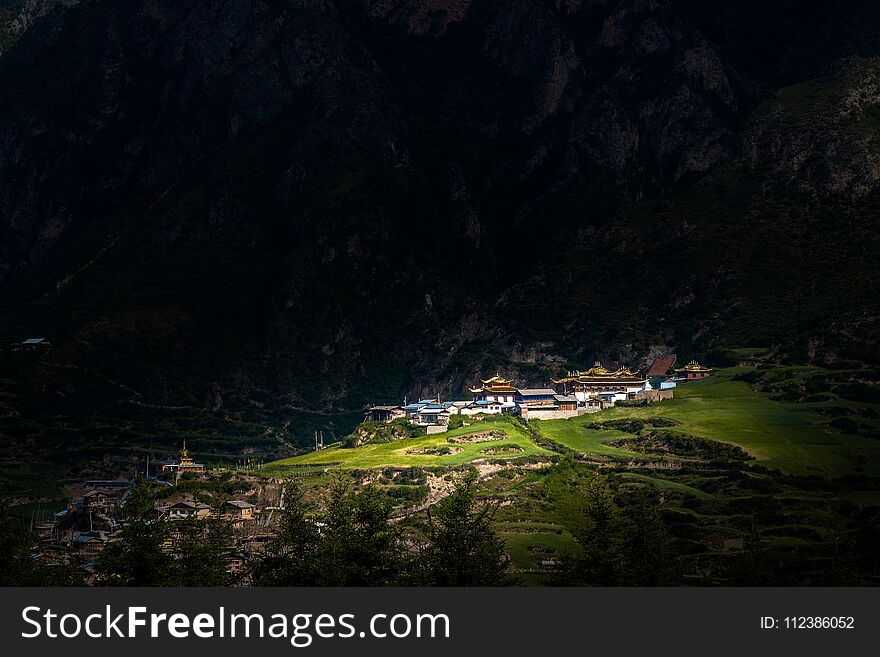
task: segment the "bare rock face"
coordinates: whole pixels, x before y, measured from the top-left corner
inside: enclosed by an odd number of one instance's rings
[[[414,177],[428,175],[456,227],[477,250],[489,247],[512,211],[524,230],[543,221],[543,209],[553,195],[602,196],[609,202],[636,200],[701,176],[731,154],[732,122],[739,112],[722,62],[697,29],[683,23],[670,4],[624,0],[614,3],[578,3],[555,6],[536,0],[472,4],[471,0],[366,0],[360,10],[342,12],[330,0],[306,0],[280,5],[258,1],[220,3],[214,11],[199,3],[146,0],[124,3],[31,0],[22,13],[29,35],[3,59],[28,60],[29,75],[57,81],[29,92],[29,105],[10,96],[0,103],[8,120],[0,129],[0,207],[8,221],[0,229],[7,239],[0,248],[0,280],[11,280],[48,263],[59,244],[95,227],[108,208],[123,207],[132,194],[155,199],[180,183],[188,167],[202,167],[207,153],[223,144],[246,143],[282,117],[297,128],[282,137],[292,141],[273,195],[284,206],[315,188],[316,172],[365,153]],[[412,161],[413,137],[443,121],[460,132],[444,144],[445,172],[427,174],[424,162]],[[339,225],[324,236],[325,222],[315,232],[322,253],[345,252],[367,258],[370,243],[388,231],[387,219],[360,224],[369,235],[349,236],[346,244],[334,244]],[[530,194],[523,207],[478,210],[481,196],[515,185]],[[361,33],[367,22],[390,28],[389,44],[381,47]],[[484,153],[512,146],[516,152],[504,157],[491,156],[478,174],[472,167],[474,149]],[[64,21],[51,30],[38,30],[41,15],[64,4]],[[212,221],[216,223],[241,210],[215,199]],[[31,85],[12,60],[5,73],[11,84]],[[433,96],[422,117],[411,113],[426,91]],[[57,108],[76,93],[77,113],[71,116]],[[65,72],[56,74],[61,51],[67,51]],[[166,243],[182,233],[172,226],[162,236]],[[423,161],[434,145],[420,147]],[[421,58],[411,59],[412,48],[421,48]],[[111,236],[124,228],[102,229]],[[87,167],[90,175],[72,180]]]
[[[856,59],[842,62],[827,76],[781,89],[755,113],[744,139],[744,150],[753,165],[768,167],[802,190],[828,194],[844,194],[854,197],[860,197],[876,189],[880,180],[880,139],[877,132],[877,118],[880,114],[880,61],[873,59]]]
[[[421,36],[426,35],[437,37],[442,36],[451,25],[463,23],[470,10],[473,0],[365,0],[370,17],[386,20],[389,24],[402,26],[408,33]]]
[[[67,29],[46,43],[44,35],[31,34],[6,57],[13,84],[27,84],[25,77],[53,77],[55,49],[80,50],[79,70],[60,75],[59,87],[50,90],[34,88],[29,111],[24,97],[6,96],[3,106],[9,120],[0,130],[0,169],[5,180],[0,200],[9,236],[0,249],[0,278],[40,265],[63,236],[88,227],[86,223],[108,221],[126,194],[158,197],[172,188],[216,144],[247,140],[297,103],[305,103],[314,128],[338,122],[348,124],[350,132],[330,131],[339,151],[375,148],[378,160],[405,158],[406,148],[395,141],[393,115],[383,111],[375,66],[368,57],[356,62],[342,58],[340,45],[347,35],[320,6],[311,10],[278,14],[260,2],[227,2],[215,12],[201,4],[145,1],[132,8],[93,2],[67,14]],[[297,171],[306,171],[308,156],[302,152],[292,156],[278,195],[287,197],[313,182],[298,176]],[[78,112],[72,114],[57,108],[58,97],[75,93]],[[16,71],[15,54],[31,58],[28,71]],[[162,241],[173,240],[179,231],[171,227]],[[78,182],[71,180],[86,168],[89,172]],[[335,100],[347,95],[353,102],[341,104]],[[77,89],[66,86],[79,79]],[[48,186],[58,192],[46,196]],[[222,221],[223,211],[212,215]]]
[[[529,85],[535,110],[534,120],[541,121],[557,112],[574,74],[581,65],[572,42],[564,30],[558,16],[541,3],[535,2],[517,3],[513,9],[509,3],[494,3],[485,26],[483,52],[504,71],[516,80],[521,80]]]
[[[80,0],[25,0],[23,4],[4,28],[14,38],[18,38],[25,32],[38,20],[57,8],[70,7],[77,5]]]

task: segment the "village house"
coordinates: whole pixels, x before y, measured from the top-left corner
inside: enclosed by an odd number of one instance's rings
[[[462,406],[460,412],[465,415],[488,414],[496,414],[516,411],[516,388],[511,385],[511,381],[497,374],[486,380],[481,380],[481,386],[468,389],[474,396],[473,400],[470,405]]]
[[[52,346],[51,342],[43,338],[30,338],[23,341],[14,343],[10,345],[10,350],[17,352],[24,352],[50,349]]]
[[[242,538],[240,542],[240,549],[242,549],[245,555],[257,554],[263,551],[268,543],[274,538],[274,533],[263,531],[257,533],[248,535]]]
[[[517,391],[517,406],[519,414],[523,419],[534,420],[568,419],[580,414],[578,399],[572,395],[561,395],[548,388],[522,389]]]
[[[59,529],[72,512],[70,508],[66,508],[54,513],[51,518],[34,522],[32,527],[33,531],[41,542],[54,543],[61,534]]]
[[[539,389],[520,389],[516,390],[515,401],[519,407],[529,406],[527,407],[548,407],[548,411],[551,407],[555,410],[559,410],[555,400],[556,391],[548,388],[541,388]]]
[[[76,535],[71,542],[71,548],[80,555],[88,559],[94,559],[106,547],[108,540],[105,532],[90,531]]]
[[[578,411],[578,401],[576,396],[572,395],[563,395],[555,394],[554,399],[560,411]]]
[[[668,388],[654,390],[650,389],[637,394],[635,398],[637,400],[642,400],[649,404],[658,403],[665,400],[673,398],[673,390]]]
[[[671,389],[675,387],[676,383],[672,380],[673,370],[676,360],[676,356],[672,355],[655,359],[647,371],[646,376],[649,383],[649,387],[654,390]]]
[[[127,490],[108,490],[100,488],[91,490],[83,494],[82,501],[82,505],[84,509],[91,510],[105,514],[110,512],[120,505]]]
[[[396,419],[406,417],[406,410],[401,406],[398,405],[394,406],[371,406],[366,409],[364,420],[366,422],[390,422]]]
[[[614,406],[613,398],[611,401],[598,399],[600,398],[598,397],[586,399],[584,402],[579,402],[579,407],[584,410],[585,413],[594,413]]]
[[[235,525],[246,524],[255,521],[256,506],[249,502],[238,500],[230,500],[223,506],[223,514],[225,518],[231,521]]]
[[[213,511],[212,507],[202,502],[196,502],[180,501],[170,505],[156,507],[160,514],[170,520],[200,519],[208,517]]]
[[[423,399],[416,402],[408,403],[403,408],[406,417],[413,419],[417,417],[421,409],[428,405],[436,402],[436,399]]]
[[[414,419],[414,423],[418,426],[425,426],[427,435],[444,432],[448,429],[449,419],[451,414],[448,408],[441,404],[427,404],[419,410],[418,414]]]
[[[473,400],[458,407],[460,415],[471,416],[479,414],[496,414],[502,412],[502,404],[497,402],[490,402],[486,400],[473,401]]]
[[[82,487],[86,490],[101,489],[109,491],[125,491],[134,487],[134,482],[129,480],[87,480]]]

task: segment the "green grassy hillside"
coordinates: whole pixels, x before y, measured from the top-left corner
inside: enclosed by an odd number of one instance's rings
[[[823,395],[817,402],[787,401],[735,378],[756,371],[752,368],[726,368],[707,380],[680,385],[675,391],[675,398],[649,407],[633,408],[618,407],[568,420],[536,421],[530,424],[540,434],[589,458],[620,460],[644,458],[644,454],[609,444],[634,435],[621,430],[594,428],[596,424],[628,419],[639,420],[660,417],[678,422],[675,426],[660,429],[738,446],[754,459],[754,463],[792,475],[818,475],[829,478],[850,474],[880,475],[880,440],[857,433],[844,433],[833,425],[828,412],[835,408],[847,412],[871,405],[841,398],[833,393]],[[415,465],[452,466],[487,457],[486,450],[512,445],[522,450],[507,455],[522,456],[553,453],[534,442],[527,432],[501,418],[494,418],[442,434],[350,449],[338,446],[269,464],[269,472],[279,473],[291,466],[322,464],[344,468],[402,467]],[[495,429],[505,433],[505,440],[472,444],[451,444],[448,440]],[[814,367],[793,367],[774,370],[774,376],[807,379],[821,377],[826,370]],[[414,453],[418,450],[445,447],[462,450],[451,454]]]
[[[373,468],[419,466],[453,466],[484,458],[503,458],[552,453],[533,442],[522,430],[500,418],[494,419],[490,418],[443,434],[400,440],[390,443],[364,445],[356,448],[344,448],[337,444],[322,450],[269,464],[262,472],[269,474],[282,474],[289,471],[291,466],[300,466],[312,464],[326,464],[332,467],[357,468]],[[471,443],[463,442],[451,442],[459,438],[486,432],[500,432],[504,438]],[[437,453],[445,448],[452,452],[448,454]]]
[[[735,375],[744,373],[742,368],[728,368],[708,380],[681,385],[675,391],[675,399],[647,408],[614,408],[602,413],[566,421],[541,422],[538,430],[557,441],[587,454],[626,456],[622,450],[609,447],[606,443],[622,437],[622,433],[588,428],[594,422],[627,418],[669,417],[682,423],[669,429],[738,445],[765,467],[791,474],[817,474],[830,477],[856,473],[874,475],[880,474],[880,441],[858,435],[845,435],[831,426],[827,417],[818,411],[832,407],[846,407],[847,402],[839,399],[815,403],[774,401],[768,394],[751,389],[745,382],[731,380]],[[820,372],[819,368],[803,368],[803,371]]]
[[[479,500],[497,506],[492,522],[507,544],[512,570],[523,584],[537,585],[553,581],[556,564],[568,554],[577,554],[590,488],[598,478],[607,483],[623,515],[647,496],[655,504],[674,542],[681,584],[784,584],[865,582],[874,565],[864,544],[880,505],[880,439],[880,416],[874,372],[845,364],[836,368],[764,366],[725,368],[707,380],[679,385],[674,399],[646,407],[620,407],[568,420],[525,423],[509,416],[493,416],[442,434],[346,448],[337,443],[326,449],[268,464],[260,473],[273,477],[298,476],[315,496],[338,478],[371,483],[392,498],[405,526],[419,532],[425,521],[425,506],[443,497],[457,474],[475,464],[479,466]]]

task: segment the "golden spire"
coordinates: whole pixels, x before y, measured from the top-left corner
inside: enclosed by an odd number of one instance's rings
[[[182,447],[179,453],[179,463],[183,465],[192,463],[192,459],[189,455],[189,453],[186,447],[186,443],[184,438],[183,442]]]

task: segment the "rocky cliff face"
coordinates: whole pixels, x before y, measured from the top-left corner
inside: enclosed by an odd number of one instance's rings
[[[0,3],[0,34],[2,38],[0,42],[0,56],[38,20],[55,10],[73,6],[78,4],[79,0],[8,0]]]
[[[827,353],[872,334],[866,313],[875,292],[864,272],[873,238],[842,233],[827,222],[873,206],[877,183],[873,44],[852,27],[872,17],[873,5],[856,6],[841,25],[820,12],[768,12],[761,3],[744,2],[737,14],[725,2],[389,0],[222,0],[214,2],[84,0],[78,3],[28,2],[21,36],[0,63],[0,229],[0,298],[6,318],[0,334],[52,333],[58,361],[120,385],[141,405],[200,407],[216,414],[256,413],[274,423],[293,416],[312,426],[400,393],[457,392],[483,369],[505,368],[525,382],[601,357],[637,361],[667,343],[681,350],[752,341],[825,344]],[[843,274],[862,277],[849,311],[862,327],[844,340],[821,303],[802,303],[796,327],[784,324],[792,300],[838,298]],[[804,257],[820,227],[829,250],[849,254],[847,269],[807,266]],[[61,377],[41,371],[31,383],[70,399],[78,393]],[[782,238],[792,241],[771,254],[765,250]],[[855,49],[863,58],[836,63]],[[819,32],[822,46],[801,37]]]
[[[754,166],[766,164],[776,173],[805,192],[815,191],[824,194],[847,194],[855,198],[869,194],[876,189],[880,172],[880,82],[878,61],[873,59],[849,59],[836,62],[828,74],[819,78],[781,89],[753,117],[744,136],[744,153]]]

